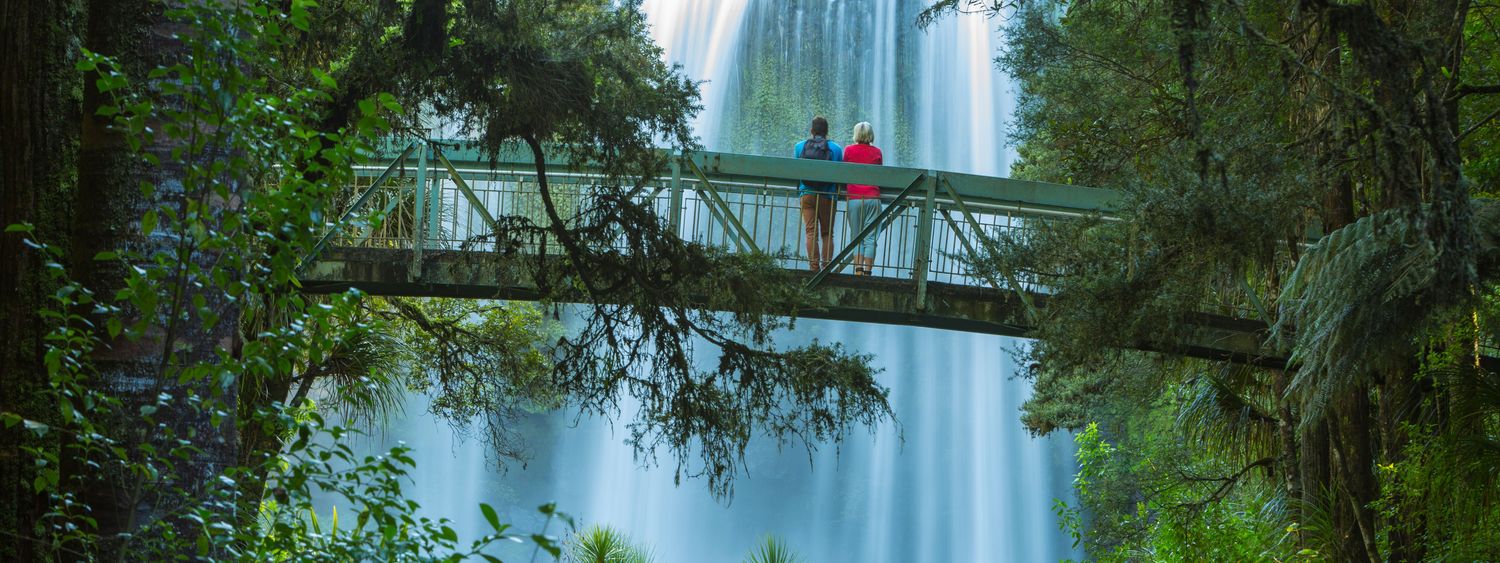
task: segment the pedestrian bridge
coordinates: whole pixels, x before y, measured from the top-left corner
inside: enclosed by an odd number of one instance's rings
[[[977,276],[966,267],[966,259],[980,256],[1003,233],[1018,234],[1044,221],[1111,216],[1119,194],[1108,190],[918,169],[709,152],[663,153],[671,165],[660,177],[638,182],[629,196],[661,214],[680,238],[739,251],[771,254],[807,286],[814,306],[796,311],[800,317],[927,327],[1026,337],[1047,305],[1048,291],[1023,272],[1003,272],[993,277]],[[501,252],[492,238],[506,218],[524,218],[547,225],[531,153],[502,153],[493,161],[461,143],[426,140],[385,146],[382,157],[358,168],[354,195],[301,270],[303,291],[321,294],[355,288],[378,295],[534,300],[540,293],[529,277],[488,258]],[[818,272],[808,271],[796,186],[800,179],[881,186],[883,209],[876,221],[882,228],[849,229],[840,204],[835,220],[836,257]],[[1252,312],[1208,303],[1175,340],[1187,344],[1171,352],[1271,367],[1283,367],[1285,358],[1263,346],[1267,325]],[[550,194],[561,209],[580,209],[604,177],[600,170],[558,161],[545,163]],[[857,241],[874,236],[878,246],[873,276],[853,276],[850,264]],[[533,253],[559,253],[555,245],[530,248]]]

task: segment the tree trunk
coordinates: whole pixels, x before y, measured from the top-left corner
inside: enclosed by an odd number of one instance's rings
[[[67,247],[67,227],[75,176],[79,107],[77,88],[81,81],[73,67],[84,12],[80,0],[29,0],[0,3],[0,39],[4,44],[5,63],[0,64],[0,168],[0,227],[25,222],[35,226],[32,239]],[[0,344],[0,410],[46,421],[56,412],[37,399],[47,383],[42,361],[44,325],[37,313],[55,288],[43,273],[41,254],[23,244],[25,234],[0,234]],[[20,428],[0,429],[0,538],[0,560],[32,560],[38,550],[32,534],[33,526],[44,510],[44,500],[32,492],[33,464],[19,450],[26,442]]]
[[[1279,439],[1281,448],[1280,462],[1286,499],[1301,499],[1300,457],[1297,446],[1296,422],[1291,406],[1291,401],[1287,396],[1286,391],[1289,384],[1289,379],[1286,370],[1271,370],[1272,383],[1276,398],[1275,403]]]
[[[1417,421],[1422,405],[1424,394],[1411,370],[1390,370],[1381,388],[1379,405],[1381,446],[1380,456],[1382,464],[1394,464],[1405,460],[1405,449],[1409,440],[1407,424]],[[1421,511],[1407,511],[1402,508],[1408,502],[1399,487],[1390,492],[1390,500],[1396,508],[1397,518],[1384,524],[1389,534],[1390,562],[1419,561],[1425,559],[1422,539],[1427,524]]]
[[[1303,426],[1301,430],[1299,464],[1298,474],[1300,478],[1301,504],[1304,523],[1310,520],[1309,515],[1315,511],[1327,513],[1331,516],[1336,512],[1331,505],[1332,492],[1329,488],[1330,467],[1328,425],[1324,422],[1317,422]]]
[[[120,397],[124,403],[119,422],[126,444],[155,443],[158,448],[177,438],[189,439],[199,452],[175,463],[162,482],[144,482],[124,476],[90,479],[80,492],[93,509],[106,550],[130,550],[129,534],[162,519],[188,499],[164,494],[175,486],[195,496],[212,486],[221,470],[236,463],[235,412],[237,385],[201,380],[178,384],[178,371],[185,366],[217,363],[217,351],[234,349],[239,306],[212,290],[197,289],[181,268],[169,268],[161,288],[162,311],[130,311],[153,320],[143,339],[112,339],[92,357],[104,391]],[[130,249],[144,257],[141,267],[155,267],[149,258],[162,253],[179,265],[190,261],[208,269],[218,255],[190,245],[192,238],[171,232],[173,225],[164,223],[149,237],[141,230],[141,217],[149,210],[170,207],[180,212],[188,198],[203,200],[205,186],[189,183],[184,162],[170,153],[183,142],[163,134],[143,150],[158,157],[161,166],[149,166],[130,150],[123,135],[109,129],[93,112],[108,101],[86,87],[81,155],[78,162],[79,186],[71,249],[75,276],[101,296],[109,296],[124,285],[124,269],[118,262],[96,262],[90,259],[101,250]],[[89,7],[89,28],[86,43],[91,50],[116,57],[138,87],[145,86],[147,70],[188,56],[179,37],[194,31],[166,19],[162,3],[149,0],[91,0]],[[154,417],[167,431],[145,424],[136,414],[140,406],[153,403],[164,393],[172,398]],[[205,327],[196,311],[177,320],[198,295],[220,321]],[[212,402],[199,409],[188,400],[190,395],[223,402],[225,415],[214,425]],[[202,527],[173,524],[180,534],[197,535]],[[210,229],[224,207],[219,203],[216,212],[204,218]],[[156,186],[152,193],[143,196],[140,184]],[[106,541],[113,536],[122,539],[117,544]],[[178,103],[169,99],[158,104]]]
[[[1337,429],[1335,462],[1345,493],[1341,503],[1350,519],[1345,524],[1350,528],[1349,541],[1345,548],[1348,555],[1375,563],[1383,560],[1379,551],[1375,515],[1370,506],[1378,497],[1379,491],[1374,475],[1375,465],[1372,453],[1372,430],[1369,401],[1366,390],[1355,388],[1339,403],[1335,417]]]

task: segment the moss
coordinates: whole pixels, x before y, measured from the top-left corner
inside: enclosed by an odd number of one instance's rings
[[[869,62],[862,59],[876,47],[875,42],[891,36],[875,31],[876,1],[856,1],[845,3],[843,26],[829,28],[825,22],[839,18],[831,3],[785,0],[752,7],[736,69],[740,69],[733,95],[724,111],[726,150],[776,156],[788,154],[793,144],[805,137],[810,118],[820,114],[830,119],[830,137],[839,142],[847,142],[854,123],[870,120],[881,109],[887,110],[891,123],[875,123],[889,162],[915,163],[919,152],[913,120],[919,100],[901,93],[915,90],[918,73],[916,47],[921,32],[913,26],[900,25],[895,36],[895,97],[887,108],[868,107],[854,84],[867,76]],[[905,5],[893,15],[896,22],[914,21],[915,7]],[[828,52],[831,44],[837,52]]]

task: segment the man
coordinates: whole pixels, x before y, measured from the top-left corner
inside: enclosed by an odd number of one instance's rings
[[[818,272],[825,261],[833,259],[833,221],[838,184],[833,183],[802,180],[799,189],[801,217],[805,228],[807,253],[810,271]],[[810,137],[796,144],[794,152],[796,158],[843,161],[842,147],[827,139],[828,123],[824,116],[813,117],[810,128]]]

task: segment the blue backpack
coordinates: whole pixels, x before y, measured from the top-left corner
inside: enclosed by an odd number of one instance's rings
[[[822,137],[813,137],[804,142],[802,153],[799,156],[804,159],[831,160],[832,153],[826,138]],[[833,188],[834,184],[830,182],[822,182],[807,180],[802,180],[802,182],[808,189],[819,190],[829,190]]]

